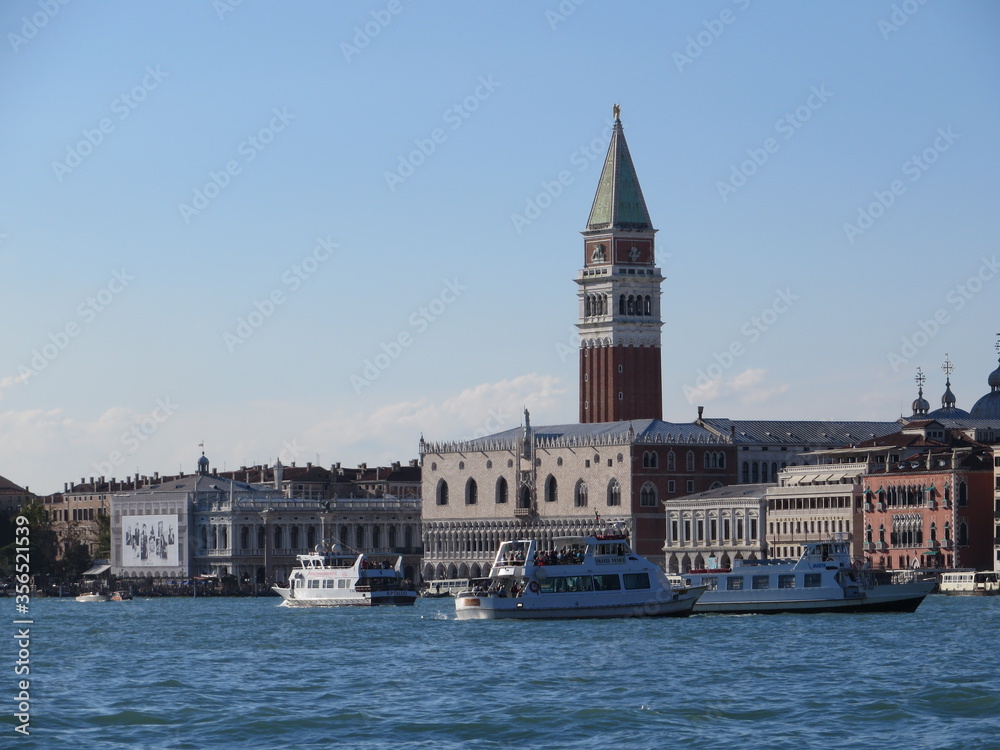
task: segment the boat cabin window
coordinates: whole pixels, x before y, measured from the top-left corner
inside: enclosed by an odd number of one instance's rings
[[[821,587],[822,574],[816,573],[808,573],[804,575],[804,588],[817,588]]]
[[[718,577],[714,576],[706,576],[701,579],[701,584],[707,586],[707,590],[712,591],[718,590]]]
[[[347,579],[339,579],[338,582],[338,588],[346,588],[348,583]]]
[[[600,555],[625,556],[629,554],[630,550],[628,544],[622,540],[617,542],[601,542],[596,545],[596,554]]]
[[[795,588],[795,574],[778,575],[778,589],[790,589]]]
[[[640,573],[627,573],[623,574],[624,586],[625,590],[636,589],[650,589],[649,575],[645,572]]]
[[[594,589],[598,591],[615,591],[621,589],[621,584],[617,574],[603,574],[593,576]]]
[[[593,581],[591,576],[554,576],[548,578],[540,584],[540,591],[543,593],[576,593],[594,591],[594,586]]]
[[[334,579],[330,578],[332,579],[325,579],[323,582],[323,588],[334,588],[335,584]]]
[[[770,575],[754,575],[752,578],[752,589],[758,590],[767,589],[770,587]]]
[[[312,579],[307,582],[307,587],[311,589],[315,588],[319,588],[319,583],[321,582],[317,579]]]
[[[727,578],[727,590],[733,591],[734,590],[741,590],[744,588],[743,583],[743,576],[731,576]]]

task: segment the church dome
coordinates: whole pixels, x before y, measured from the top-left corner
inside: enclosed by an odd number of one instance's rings
[[[976,419],[1000,419],[1000,366],[988,376],[988,381],[991,391],[979,399],[972,408],[970,416]]]
[[[930,405],[928,401],[924,399],[921,393],[916,400],[914,400],[912,404],[913,416],[917,417],[918,416],[923,417],[930,411]]]
[[[962,409],[952,405],[948,406],[944,406],[929,413],[926,418],[933,419],[961,419],[970,418],[970,413]]]
[[[942,407],[926,415],[932,419],[962,419],[969,418],[970,414],[966,411],[956,406],[956,398],[950,387],[950,374],[953,370],[953,366],[946,355],[945,363],[942,367],[948,377],[946,377],[946,389],[941,399]]]
[[[988,379],[988,385],[994,390],[1000,388],[1000,365],[998,368],[991,373]]]

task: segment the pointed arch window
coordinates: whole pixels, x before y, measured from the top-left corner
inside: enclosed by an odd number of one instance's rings
[[[686,455],[686,468],[689,472],[695,470],[695,455],[693,451],[689,450]]]
[[[466,505],[475,505],[478,501],[478,489],[476,481],[472,478],[469,478],[466,484],[465,501]]]
[[[508,502],[508,485],[506,479],[503,477],[499,477],[496,484],[495,501],[496,503],[501,504]]]
[[[442,479],[439,482],[436,489],[436,505],[448,505],[448,486],[446,481]]]
[[[621,506],[621,493],[620,486],[617,479],[612,479],[609,483],[607,491],[607,505],[611,507]]]
[[[518,498],[517,507],[523,509],[527,509],[531,508],[531,492],[529,486],[525,486],[521,488]]]
[[[656,507],[657,503],[657,492],[654,484],[647,482],[642,488],[640,492],[640,506],[645,507]]]
[[[558,498],[557,493],[557,482],[555,476],[549,475],[545,482],[544,488],[545,486],[544,498],[546,502],[556,502]]]
[[[667,453],[667,467],[666,467],[668,471],[676,471],[676,455],[672,449]]]
[[[574,507],[588,507],[588,489],[586,484],[583,480],[579,480],[576,485],[574,496]]]
[[[626,315],[626,300],[625,295],[621,295],[619,299],[619,315]]]
[[[958,486],[957,499],[957,505],[960,506],[968,506],[968,489],[965,481],[961,481]]]

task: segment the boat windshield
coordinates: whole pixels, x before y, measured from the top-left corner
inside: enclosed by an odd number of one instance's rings
[[[497,565],[523,565],[528,551],[529,542],[523,541],[509,541],[501,544],[497,556]]]

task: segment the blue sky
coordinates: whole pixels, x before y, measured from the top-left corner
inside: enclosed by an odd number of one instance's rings
[[[3,102],[0,196],[0,313],[5,321],[0,363],[0,474],[43,494],[82,477],[193,470],[201,441],[219,468],[273,461],[379,463],[416,457],[418,438],[453,439],[516,427],[526,405],[539,425],[577,420],[576,273],[583,261],[581,237],[604,158],[613,103],[620,101],[623,125],[657,235],[658,264],[662,269],[664,419],[689,422],[703,404],[709,417],[891,420],[910,410],[917,366],[927,374],[926,398],[936,405],[945,386],[940,366],[948,354],[959,407],[971,408],[996,365],[1000,141],[1000,6],[989,2],[727,2],[353,3],[187,2],[109,3],[9,0],[0,7],[0,96]]]

